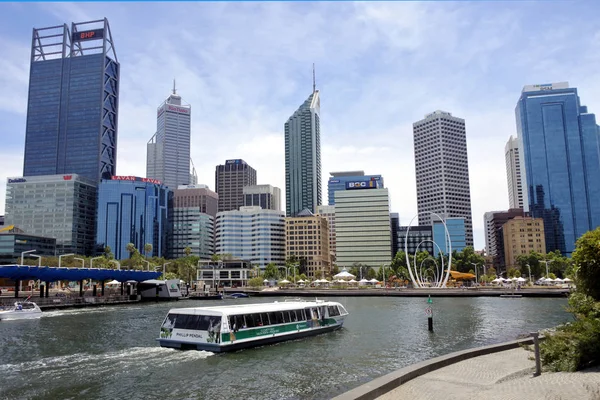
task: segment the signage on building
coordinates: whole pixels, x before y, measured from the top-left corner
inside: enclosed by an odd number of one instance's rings
[[[138,178],[134,176],[112,176],[111,180],[119,180],[130,181],[134,181],[138,180]]]
[[[167,111],[185,114],[189,114],[190,113],[190,109],[188,108],[180,107],[167,104],[166,106],[167,110]]]
[[[370,180],[373,181],[380,181],[381,178],[379,177],[371,177]]]
[[[160,107],[157,111],[157,117],[158,117],[165,111],[165,107],[164,106]]]
[[[338,183],[341,181],[339,180],[335,179],[337,180],[329,180],[329,183]]]
[[[15,242],[17,244],[27,244],[27,240],[22,240],[16,239]]]
[[[233,164],[240,164],[241,162],[241,160],[240,159],[237,159],[233,160],[226,160],[226,165]]]
[[[72,179],[72,175],[64,175],[63,178],[63,180],[67,181]]]
[[[15,179],[8,179],[8,183],[21,183],[26,182],[26,179],[22,178],[17,178]]]
[[[361,189],[371,189],[376,188],[376,184],[372,181],[368,180],[370,181],[359,181],[347,182],[346,185],[346,189],[348,190]]]
[[[142,178],[141,180],[142,182],[146,182],[155,184],[159,184],[163,183],[159,180],[150,178]]]
[[[560,82],[556,83],[539,84],[531,85],[527,85],[523,88],[523,92],[540,91],[546,91],[558,89],[568,89],[569,87],[568,82]]]
[[[104,29],[96,29],[94,30],[90,30],[78,32],[73,32],[72,37],[72,41],[84,41],[89,40],[100,39],[104,38]]]

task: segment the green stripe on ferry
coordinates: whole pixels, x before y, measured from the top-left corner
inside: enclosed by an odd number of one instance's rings
[[[280,325],[252,328],[239,330],[239,331],[233,334],[229,333],[222,333],[222,338],[221,342],[225,342],[269,336],[277,334],[293,332],[309,328],[315,323],[315,327],[332,325],[336,323],[335,318],[329,318],[325,320],[302,321]]]

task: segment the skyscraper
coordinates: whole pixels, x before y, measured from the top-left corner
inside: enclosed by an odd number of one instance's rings
[[[415,161],[418,216],[419,225],[432,225],[434,219],[428,212],[433,212],[444,218],[464,218],[466,234],[466,246],[473,246],[473,235],[468,162],[465,121],[452,115],[448,112],[438,110],[425,116],[423,120],[413,123]]]
[[[226,160],[225,164],[216,166],[215,179],[215,184],[216,192],[219,196],[218,207],[218,212],[234,210],[237,210],[244,205],[244,200],[243,187],[256,185],[257,179],[257,175],[256,170],[249,165],[244,160],[238,159]]]
[[[243,187],[244,202],[243,206],[260,206],[260,208],[281,211],[281,190],[277,187],[266,184],[261,185],[256,185]]]
[[[515,110],[518,135],[524,167],[521,171],[523,183],[524,207],[533,218],[543,218],[546,251],[560,250],[565,256],[570,256],[574,249],[576,240],[587,231],[600,226],[600,187],[599,130],[594,114],[588,113],[587,107],[581,105],[576,88],[569,88],[568,82],[524,86]]]
[[[314,83],[314,68],[313,71],[313,91],[306,101],[301,105],[287,121],[284,126],[285,136],[285,168],[286,190],[286,217],[295,216],[306,208],[315,214],[317,205],[321,205],[322,198],[321,175],[320,121],[320,97]]]
[[[147,162],[146,177],[163,182],[166,186],[174,190],[180,185],[194,184],[190,169],[191,121],[191,106],[187,104],[182,104],[182,99],[176,92],[175,82],[174,81],[173,92],[157,109],[157,131],[147,144]]]
[[[346,190],[346,182],[361,181],[370,180],[370,185],[374,185],[378,188],[384,188],[384,183],[382,175],[365,175],[364,171],[345,171],[343,172],[330,172],[330,177],[328,181],[328,205],[335,205],[335,192],[339,190]]]
[[[518,208],[523,208],[523,196],[521,172],[521,162],[519,152],[518,138],[514,137],[511,135],[505,147],[505,156],[508,188],[509,200],[509,209]]]
[[[64,174],[77,174],[97,182],[115,174],[116,158],[120,66],[117,59],[108,20],[100,20],[71,24],[71,30],[67,24],[45,28],[33,29],[24,161],[24,176],[34,176]]]

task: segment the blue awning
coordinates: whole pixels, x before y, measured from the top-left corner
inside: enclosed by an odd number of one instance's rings
[[[90,279],[99,281],[110,280],[116,280],[120,282],[125,282],[131,280],[139,282],[151,279],[157,279],[161,274],[161,272],[132,270],[120,270],[89,268],[44,267],[32,266],[8,265],[4,266],[0,266],[0,278],[6,278],[14,280],[38,280],[52,282],[61,280],[70,281],[78,281],[86,279]]]

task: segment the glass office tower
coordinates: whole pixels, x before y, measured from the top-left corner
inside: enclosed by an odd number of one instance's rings
[[[133,243],[140,254],[148,256],[167,257],[167,243],[171,228],[170,224],[172,215],[173,192],[156,180],[131,176],[113,176],[111,180],[102,180],[98,188],[98,206],[96,238],[97,249],[100,253],[108,245],[117,259],[128,258],[127,243]],[[147,255],[144,250],[145,244],[152,244],[152,250]]]
[[[33,30],[24,162],[24,176],[67,174],[77,174],[97,182],[102,178],[109,178],[115,174],[120,66],[114,48],[108,21],[105,19],[72,24],[70,30],[67,24]]]
[[[587,107],[581,105],[576,88],[570,88],[566,82],[525,86],[515,109],[519,144],[522,150],[524,167],[522,171],[524,206],[533,218],[543,218],[547,251],[560,250],[563,255],[570,256],[574,249],[576,240],[586,232],[600,226],[600,184],[599,131],[594,114],[588,113]]]

